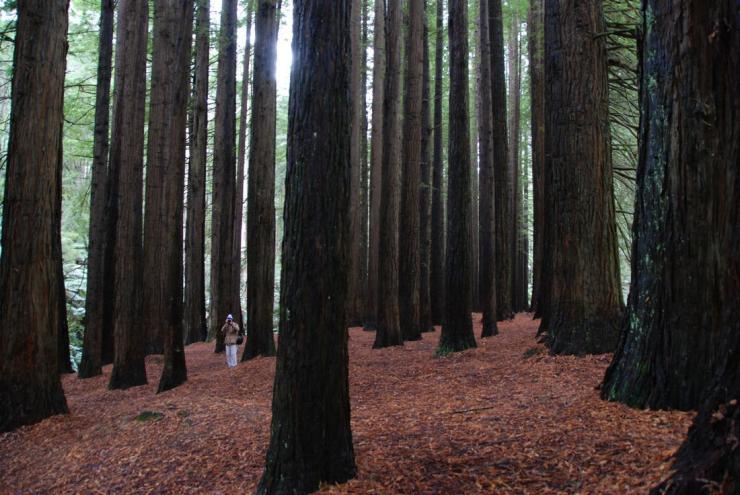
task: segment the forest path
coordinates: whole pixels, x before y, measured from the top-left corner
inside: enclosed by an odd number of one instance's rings
[[[350,331],[350,371],[353,433],[359,477],[341,486],[323,488],[326,493],[631,493],[644,492],[668,473],[670,457],[683,439],[692,418],[691,413],[640,411],[599,400],[597,389],[610,356],[552,357],[534,340],[538,322],[523,314],[513,321],[499,323],[500,335],[479,341],[479,348],[439,358],[433,357],[440,329],[400,348],[371,350],[374,333],[355,328]],[[274,358],[259,358],[229,371],[221,356],[212,354],[212,344],[196,344],[186,348],[190,381],[174,390],[155,396],[162,356],[147,357],[148,385],[125,391],[107,391],[111,366],[105,367],[104,376],[82,381],[71,375],[62,379],[71,412],[0,436],[0,493],[217,493],[252,492],[261,474],[268,440]],[[162,413],[162,419],[139,421],[134,418],[144,410]],[[476,335],[480,335],[480,317],[476,315]]]

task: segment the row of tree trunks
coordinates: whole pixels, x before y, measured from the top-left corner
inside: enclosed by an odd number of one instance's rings
[[[422,128],[421,143],[421,168],[420,173],[421,177],[420,194],[420,277],[419,294],[420,314],[420,328],[423,333],[435,330],[432,324],[430,300],[431,224],[431,190],[432,184],[430,144],[431,132],[430,123],[431,119],[430,96],[430,62],[428,44],[427,2],[424,0],[423,53],[422,94],[422,111],[421,124]]]
[[[511,187],[508,160],[506,96],[504,48],[503,33],[503,20],[501,0],[489,0],[489,27],[491,58],[491,84],[493,116],[492,130],[493,134],[493,162],[495,187],[494,228],[494,254],[496,261],[496,308],[498,321],[513,317],[511,291],[513,254],[511,250]]]
[[[543,283],[542,278],[544,210],[544,109],[543,22],[543,0],[531,0],[528,18],[528,49],[529,59],[531,134],[532,178],[533,200],[533,251],[531,308],[536,318],[540,316],[540,289]]]
[[[88,378],[102,374],[103,354],[103,331],[109,331],[109,322],[104,321],[105,290],[106,282],[104,264],[106,233],[106,213],[109,137],[110,90],[111,86],[114,22],[114,0],[101,0],[100,15],[94,132],[88,249],[87,282],[85,306],[85,329],[81,359],[78,369],[78,378]]]
[[[276,131],[276,78],[275,74],[276,44],[279,25],[278,19],[280,0],[258,0],[255,24],[254,75],[252,104],[247,215],[247,339],[242,358],[243,362],[259,355],[268,356],[275,355],[273,324],[275,261],[275,153]]]
[[[109,384],[110,389],[122,389],[147,383],[146,372],[144,364],[146,331],[142,326],[141,314],[142,302],[142,270],[131,269],[142,265],[142,226],[144,130],[146,86],[146,58],[148,34],[148,2],[137,0],[121,0],[119,4],[115,73],[116,93],[109,170],[111,178],[111,198],[115,203],[115,238],[113,253],[115,264],[112,282],[115,289],[113,317],[115,348],[114,365]]]
[[[442,114],[443,74],[444,28],[444,1],[436,0],[435,68],[434,79],[433,153],[432,164],[431,218],[430,291],[431,317],[433,325],[440,325],[444,318],[444,304],[445,282],[444,267],[445,251],[445,215],[443,197],[443,121]]]
[[[420,198],[422,145],[423,62],[424,0],[409,0],[408,9],[408,28],[406,32],[404,91],[402,171],[402,181],[399,240],[399,301],[401,334],[405,341],[421,340],[420,287]]]
[[[479,204],[479,250],[480,256],[479,273],[479,301],[482,314],[482,338],[498,334],[496,307],[496,287],[495,283],[496,265],[494,246],[495,191],[493,157],[493,114],[491,84],[491,66],[489,24],[489,0],[480,0],[480,25],[479,29],[480,45],[480,88],[479,137],[480,141]]]
[[[400,77],[402,16],[401,0],[389,0],[386,21],[386,73],[384,94],[383,121],[382,181],[380,200],[380,228],[378,296],[377,315],[377,329],[374,348],[402,345],[403,340],[400,328],[399,289],[399,241],[398,237],[400,189],[401,149],[401,124],[399,114],[401,95]]]
[[[216,338],[215,353],[223,352],[224,348],[223,337],[220,332],[222,324],[228,314],[233,314],[236,322],[241,324],[241,312],[238,294],[234,294],[233,245],[233,222],[236,200],[235,196],[236,134],[235,124],[236,106],[236,34],[237,0],[223,0],[222,7],[219,40],[218,70],[214,138],[212,221],[211,266],[211,301],[209,339]]]
[[[470,152],[468,86],[468,9],[466,0],[449,0],[450,79],[449,114],[449,154],[447,210],[448,214],[447,228],[446,285],[445,312],[439,344],[441,350],[457,351],[476,346],[472,325],[472,272],[470,224],[472,220],[472,206],[471,161]]]
[[[519,33],[520,23],[518,9],[515,9],[511,15],[508,36],[508,52],[509,100],[508,104],[509,112],[508,119],[509,144],[508,142],[510,181],[512,186],[511,205],[511,238],[512,274],[511,303],[513,313],[524,311],[528,308],[527,292],[528,288],[527,269],[527,252],[523,250],[527,227],[523,220],[527,206],[523,200],[523,190],[527,186],[526,181],[521,180],[520,156],[521,100],[521,62]]]
[[[370,183],[369,234],[368,263],[367,294],[364,321],[364,329],[373,330],[377,328],[377,320],[379,300],[379,264],[381,195],[382,181],[383,157],[384,117],[386,69],[385,16],[385,0],[375,0],[374,5],[373,68],[372,103]]]
[[[242,84],[240,98],[240,106],[238,140],[236,182],[233,228],[234,232],[232,253],[233,251],[232,278],[233,290],[241,302],[242,288],[242,238],[244,218],[244,186],[247,150],[247,116],[249,109],[249,83],[251,52],[251,43],[252,21],[253,1],[250,0],[246,6],[246,43],[242,67]]]
[[[282,257],[280,337],[273,401],[273,413],[266,469],[257,490],[259,494],[309,493],[318,489],[321,483],[341,483],[355,476],[356,470],[350,425],[350,413],[346,316],[347,277],[350,261],[349,231],[351,119],[350,84],[351,76],[350,3],[333,0],[295,0],[294,5],[293,47],[295,60],[291,76],[287,159],[285,233]]]
[[[156,0],[153,31],[153,50],[147,156],[146,207],[144,234],[144,290],[143,319],[150,336],[150,351],[155,350],[153,345],[163,342],[164,366],[158,389],[159,393],[171,389],[186,381],[187,375],[184,350],[183,315],[183,227],[186,128],[193,21],[193,0]]]
[[[548,334],[546,340],[551,352],[558,354],[604,353],[614,350],[618,336],[618,322],[621,315],[621,295],[617,252],[608,115],[607,57],[604,37],[594,37],[593,33],[605,32],[601,1],[584,3],[547,0],[545,9],[546,109],[546,160],[545,189],[547,193],[546,261],[550,274],[546,309],[541,325]]]
[[[192,112],[190,138],[185,255],[185,298],[184,319],[186,342],[189,344],[205,340],[207,333],[205,298],[205,239],[207,152],[208,134],[208,78],[209,74],[210,4],[209,0],[197,0],[195,32],[194,83],[191,107]]]
[[[10,133],[4,199],[2,234],[2,257],[0,261],[0,432],[8,431],[22,425],[34,423],[52,415],[67,412],[67,406],[59,376],[58,350],[59,312],[54,310],[60,299],[62,253],[58,243],[60,224],[61,162],[60,158],[64,87],[67,48],[68,0],[30,0],[19,3],[14,55]]]

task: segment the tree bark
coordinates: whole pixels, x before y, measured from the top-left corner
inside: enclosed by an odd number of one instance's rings
[[[614,350],[618,335],[618,321],[621,315],[621,299],[615,225],[608,111],[607,58],[604,38],[592,36],[605,30],[601,1],[583,3],[546,0],[545,50],[547,82],[546,87],[546,136],[547,158],[545,187],[548,191],[551,276],[549,292],[549,311],[542,320],[542,329],[548,332],[546,341],[553,354],[585,354],[610,352]]]
[[[478,166],[478,116],[480,112],[480,66],[481,58],[479,40],[480,24],[478,16],[480,0],[474,0],[468,6],[469,12],[472,12],[472,18],[470,22],[473,26],[472,33],[469,34],[471,46],[468,65],[474,69],[474,76],[469,78],[469,118],[470,152],[471,164],[469,169],[471,174],[471,195],[472,209],[471,220],[468,227],[470,235],[471,265],[472,274],[471,281],[472,312],[481,312],[479,297],[479,244],[478,191],[479,187]]]
[[[493,131],[493,160],[495,191],[495,208],[494,255],[496,259],[496,308],[498,321],[513,318],[511,291],[513,255],[511,248],[511,185],[508,167],[508,154],[506,114],[506,91],[504,61],[503,22],[501,0],[489,0],[489,26],[491,57],[491,79],[493,118],[492,127]]]
[[[208,127],[208,92],[210,29],[210,0],[196,0],[197,4],[195,35],[195,50],[194,89],[192,99],[192,125],[188,177],[188,192],[185,251],[185,326],[186,342],[189,344],[206,340],[208,325],[207,327],[205,304],[205,230],[206,208],[206,178]]]
[[[365,307],[368,296],[368,268],[370,235],[369,228],[370,187],[369,182],[370,174],[368,128],[367,95],[368,64],[367,55],[367,49],[369,41],[368,14],[369,0],[362,0],[362,50],[361,57],[362,69],[361,94],[360,94],[362,109],[361,151],[362,157],[360,200],[361,211],[360,216],[361,230],[360,245],[362,263],[359,270],[360,284],[359,299],[357,307],[358,323],[364,325],[366,321]]]
[[[424,0],[409,0],[408,29],[406,33],[404,110],[403,121],[402,197],[400,215],[399,246],[399,301],[401,333],[405,341],[421,340],[420,301],[420,208],[422,119],[423,54]]]
[[[78,378],[88,378],[102,374],[103,332],[111,322],[104,321],[105,293],[106,280],[104,267],[106,234],[106,205],[108,169],[110,93],[112,70],[114,19],[114,0],[101,0],[100,13],[98,60],[94,125],[94,135],[88,248],[87,283],[85,306],[85,333],[83,339],[82,357],[78,369]]]
[[[386,60],[385,25],[385,0],[374,0],[373,65],[373,86],[371,140],[370,194],[369,233],[368,274],[366,312],[364,326],[366,330],[375,330],[377,326],[377,318],[379,295],[379,257],[380,235],[380,211],[382,182],[384,119],[383,111],[385,98]]]
[[[447,227],[446,292],[445,317],[438,347],[443,350],[459,351],[476,346],[472,325],[472,270],[469,228],[472,215],[470,157],[470,145],[468,109],[468,12],[466,0],[449,0],[450,81],[449,114],[449,159],[447,204],[448,218]]]
[[[737,97],[740,86],[740,36],[736,27],[735,2],[725,1],[710,3],[688,0],[668,4],[647,0],[643,2],[645,44],[641,62],[641,102],[640,147],[633,239],[632,274],[629,298],[618,349],[605,377],[601,396],[637,407],[695,409],[712,396],[703,416],[710,416],[720,403],[739,398],[738,360],[732,358],[740,347],[740,292],[738,288],[740,269],[740,234],[738,215],[740,208],[740,122]],[[708,428],[708,418],[699,416],[696,428]]]
[[[362,87],[362,19],[361,0],[351,0],[351,62],[352,66],[351,75],[351,103],[352,107],[350,160],[351,166],[350,219],[350,266],[348,282],[347,311],[348,326],[356,326],[361,323],[360,294],[361,287],[362,255],[361,235],[362,227],[361,209],[362,171],[362,123],[364,112],[361,94],[365,91]]]
[[[285,235],[282,258],[280,341],[273,399],[273,415],[266,469],[256,493],[308,493],[318,489],[320,484],[345,482],[356,475],[350,420],[346,310],[347,275],[349,268],[350,137],[351,117],[350,86],[350,23],[351,9],[349,3],[332,0],[295,0],[294,5],[293,45],[295,61],[291,74],[286,187]]]
[[[434,101],[432,185],[431,240],[430,285],[431,315],[433,325],[441,325],[444,319],[445,261],[445,215],[443,199],[443,128],[442,113],[443,73],[442,69],[444,45],[444,23],[443,0],[436,0],[435,74],[434,79]]]
[[[400,77],[401,48],[400,44],[402,15],[401,0],[389,0],[386,21],[386,72],[383,114],[382,190],[380,200],[380,228],[377,332],[373,347],[378,348],[403,344],[400,326],[399,291],[399,244],[398,233],[399,221],[401,150],[401,140],[399,112],[401,96]]]
[[[254,74],[253,90],[247,212],[247,337],[242,362],[260,355],[269,356],[275,355],[273,324],[275,261],[275,153],[276,131],[276,81],[275,76],[276,42],[279,25],[277,15],[280,8],[280,0],[259,0],[255,23]]]
[[[222,4],[221,24],[219,36],[218,73],[215,120],[212,206],[211,283],[211,301],[209,339],[216,338],[215,353],[224,352],[224,344],[220,329],[227,315],[232,314],[237,324],[242,325],[239,296],[234,292],[234,251],[233,226],[236,198],[235,152],[236,146],[236,44],[237,0],[224,0]]]
[[[494,228],[495,224],[494,207],[495,189],[493,159],[494,155],[493,140],[493,114],[491,84],[491,53],[489,26],[489,0],[480,0],[480,48],[481,52],[480,69],[480,103],[479,132],[480,140],[479,205],[479,244],[480,262],[478,275],[479,279],[479,296],[482,314],[482,337],[498,335],[496,307],[496,260],[494,252]]]
[[[146,206],[144,233],[144,290],[143,313],[144,325],[157,340],[150,339],[150,351],[154,351],[161,340],[164,357],[164,366],[158,389],[158,393],[173,388],[188,380],[183,343],[183,266],[182,259],[183,231],[182,227],[188,92],[192,36],[193,0],[154,0],[153,49],[147,155]]]
[[[533,283],[531,299],[531,310],[536,317],[540,317],[540,293],[543,282],[542,276],[544,215],[544,159],[544,114],[543,29],[543,0],[531,0],[528,21],[528,45],[530,88],[531,138],[532,169],[533,207],[534,212],[533,221],[533,264],[532,271]]]
[[[59,302],[61,251],[53,247],[60,225],[56,218],[62,164],[59,157],[63,108],[65,64],[67,49],[68,2],[64,0],[29,0],[19,3],[14,53],[10,133],[4,199],[2,234],[2,256],[0,260],[0,432],[10,431],[20,426],[35,423],[53,415],[67,412],[67,406],[59,376],[57,356],[58,311],[44,311]]]
[[[430,139],[431,135],[430,90],[430,64],[428,44],[427,1],[424,0],[423,53],[422,91],[422,108],[421,125],[422,129],[421,144],[421,163],[420,216],[420,283],[419,287],[420,315],[420,328],[422,332],[434,331],[431,317],[430,294],[431,231],[431,189],[432,185]]]
[[[113,315],[115,346],[115,356],[113,369],[109,384],[109,389],[123,389],[147,383],[144,359],[146,340],[146,333],[141,324],[142,294],[142,271],[134,268],[142,265],[142,235],[144,112],[146,89],[146,59],[148,32],[148,2],[141,0],[119,0],[116,58],[116,95],[110,158],[110,173],[117,189],[111,196],[117,201],[114,250],[115,266],[114,275],[115,301]]]

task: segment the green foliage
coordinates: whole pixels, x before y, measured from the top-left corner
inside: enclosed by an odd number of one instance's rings
[[[134,418],[135,421],[141,422],[154,421],[158,421],[164,418],[164,414],[159,412],[153,411],[149,411],[145,410],[140,413],[136,416]]]
[[[443,358],[448,356],[454,353],[456,351],[452,348],[447,346],[440,346],[435,349],[434,357],[437,358]]]

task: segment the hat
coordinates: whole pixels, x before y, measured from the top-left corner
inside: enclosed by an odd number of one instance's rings
[[[231,320],[229,321],[233,320],[233,318],[232,314],[230,314],[227,316],[227,320]]]

